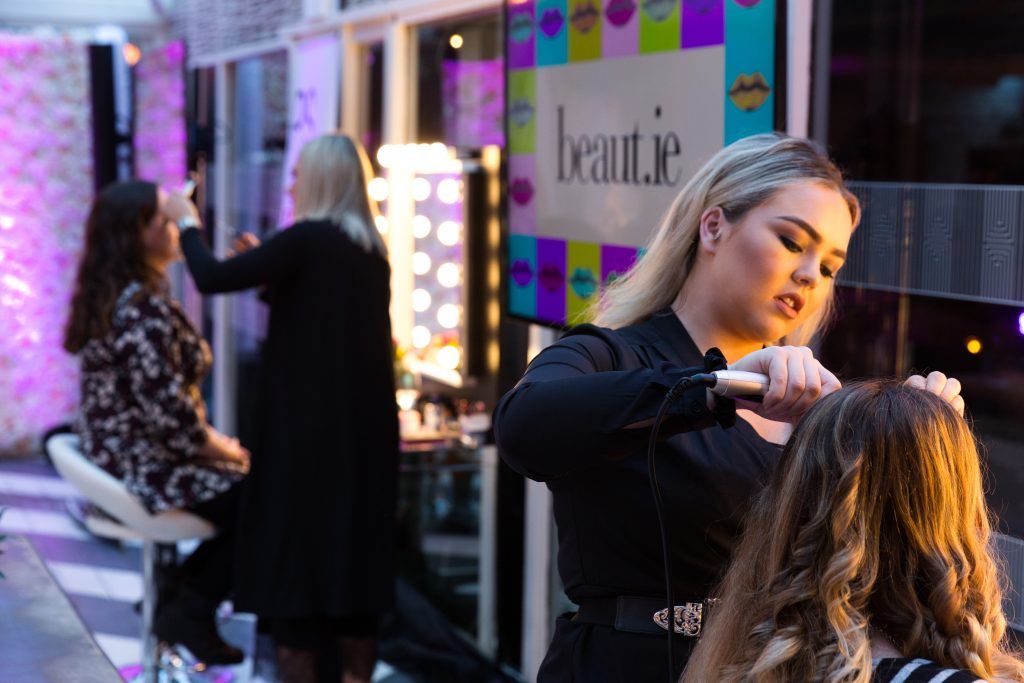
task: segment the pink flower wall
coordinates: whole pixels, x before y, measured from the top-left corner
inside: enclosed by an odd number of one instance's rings
[[[93,192],[88,58],[85,46],[62,38],[41,38],[0,34],[0,455],[30,451],[42,431],[71,417],[77,402],[77,363],[62,350],[62,339],[81,244],[83,227]]]
[[[135,69],[135,87],[136,121],[134,140],[136,176],[172,189],[178,189],[184,182],[187,170],[185,114],[184,47],[181,42],[173,42],[163,46],[146,49]]]

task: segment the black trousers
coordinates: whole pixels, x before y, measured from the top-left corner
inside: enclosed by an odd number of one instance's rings
[[[537,683],[564,683],[573,682],[596,683],[663,683],[669,680],[677,681],[696,644],[696,639],[680,637],[674,640],[674,659],[675,669],[670,680],[667,659],[667,636],[642,634],[619,631],[610,626],[587,624],[572,621],[573,612],[558,616],[552,640],[537,677]]]
[[[216,536],[201,543],[179,568],[179,584],[191,589],[213,603],[218,603],[226,598],[230,592],[234,559],[234,531],[237,521],[241,490],[241,483],[237,483],[233,487],[213,498],[190,507],[188,511],[212,523],[219,532]]]

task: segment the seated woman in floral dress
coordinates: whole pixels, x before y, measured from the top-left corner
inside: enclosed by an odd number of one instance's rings
[[[151,514],[171,509],[187,510],[211,522],[220,534],[202,543],[181,566],[178,581],[158,608],[155,632],[161,640],[183,645],[206,664],[230,664],[242,661],[242,652],[222,641],[215,623],[216,608],[229,592],[233,557],[232,533],[241,483],[249,467],[249,453],[239,442],[216,431],[208,423],[199,386],[212,365],[209,347],[168,291],[167,267],[178,258],[178,229],[160,210],[165,195],[152,182],[134,181],[111,184],[95,199],[86,226],[85,242],[65,336],[65,349],[81,357],[81,404],[76,426],[85,456],[121,481]]]

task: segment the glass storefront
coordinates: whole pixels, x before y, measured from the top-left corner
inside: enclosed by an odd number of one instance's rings
[[[988,498],[1004,533],[1024,538],[1024,504],[1015,490],[1024,477],[1024,317],[1024,253],[1024,154],[1024,78],[1021,74],[1019,37],[1024,17],[1009,3],[964,3],[942,0],[935,2],[818,3],[819,16],[813,130],[849,174],[864,206],[864,219],[851,244],[851,260],[840,280],[840,316],[820,351],[825,364],[849,378],[940,370],[963,381],[963,395],[988,462]]]

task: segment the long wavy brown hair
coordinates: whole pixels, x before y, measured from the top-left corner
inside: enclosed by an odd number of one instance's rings
[[[946,667],[966,669],[984,680],[1024,681],[1024,663],[1005,646],[999,571],[990,544],[990,523],[984,498],[978,450],[968,425],[941,397],[891,381],[872,381],[852,385],[819,401],[799,423],[768,485],[756,501],[709,621],[709,626],[683,676],[683,682],[772,682],[811,681],[867,683],[873,673],[869,629],[891,640],[907,656],[928,658]]]
[[[155,183],[134,180],[115,183],[104,189],[95,199],[86,222],[84,250],[79,265],[69,318],[65,330],[64,348],[71,353],[77,353],[92,339],[104,337],[109,330],[114,307],[119,295],[131,281],[140,281],[147,290],[156,291],[163,281],[162,275],[147,262],[142,235],[143,229],[152,219],[158,209],[158,191]]]

